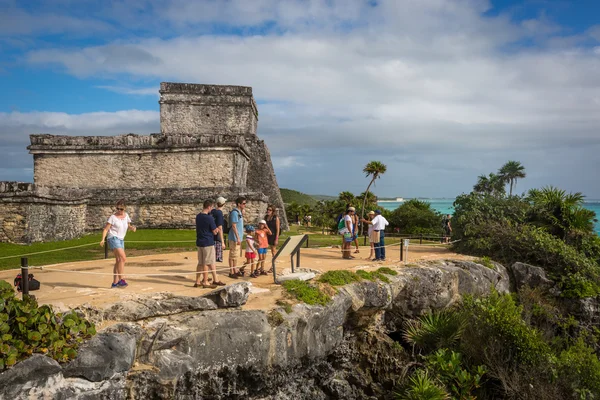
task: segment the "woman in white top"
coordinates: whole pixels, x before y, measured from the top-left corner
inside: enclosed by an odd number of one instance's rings
[[[368,234],[371,252],[370,250],[370,254],[368,258],[370,260],[372,259],[375,253],[374,252],[374,244],[376,240],[374,237],[373,233],[374,231],[374,227],[372,223],[372,219],[373,219],[375,215],[375,211],[370,211],[368,214],[368,220],[362,218],[362,222],[368,225]]]
[[[125,287],[128,285],[124,278],[124,267],[126,260],[126,255],[124,249],[124,239],[128,230],[136,231],[136,227],[130,224],[131,220],[129,216],[125,211],[125,201],[122,199],[116,203],[116,212],[110,216],[103,231],[102,238],[99,246],[104,246],[105,239],[107,240],[109,247],[113,252],[116,260],[113,271],[113,279],[112,288]]]

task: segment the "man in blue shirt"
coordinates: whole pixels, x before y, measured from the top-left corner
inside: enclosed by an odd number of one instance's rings
[[[215,260],[215,256],[214,237],[219,231],[215,223],[214,219],[210,213],[213,207],[213,200],[205,200],[203,204],[203,209],[196,217],[196,243],[198,250],[198,260],[195,287],[211,288],[215,288],[219,285],[221,286],[226,284],[217,280]],[[208,268],[211,268],[213,280],[212,286],[208,281]],[[201,274],[204,280],[200,281]]]
[[[228,236],[229,245],[230,249],[229,254],[229,265],[230,269],[229,278],[237,279],[240,274],[236,271],[236,265],[238,258],[238,252],[240,252],[241,246],[241,242],[243,238],[244,229],[243,212],[246,206],[246,200],[243,196],[236,199],[236,208],[232,209],[229,215],[229,223],[231,227]]]

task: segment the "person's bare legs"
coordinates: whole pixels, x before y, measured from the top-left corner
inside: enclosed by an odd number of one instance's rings
[[[124,279],[124,267],[126,260],[126,256],[123,248],[118,248],[113,250],[115,257],[115,265],[113,271],[114,276],[113,277],[113,283],[118,283],[122,279]]]
[[[370,254],[368,258],[369,259],[373,259],[374,255],[374,244],[372,241],[370,244]]]
[[[229,245],[230,249],[229,258],[228,260],[230,269],[230,274],[233,275],[237,273],[235,264],[237,260],[237,256],[236,258],[234,255],[235,259],[231,257],[232,252],[237,252],[237,249],[236,242],[229,241]],[[239,244],[241,250],[241,243],[240,245]]]
[[[201,283],[202,271],[204,270],[204,265],[203,265],[199,263],[197,264],[196,273],[196,278],[195,283],[196,285],[200,285]],[[204,281],[206,281],[206,276],[204,276]]]
[[[219,282],[218,281],[216,271],[216,264],[212,264],[206,267],[208,269],[209,267],[212,274],[213,283]],[[207,277],[206,276],[205,281],[207,281]]]

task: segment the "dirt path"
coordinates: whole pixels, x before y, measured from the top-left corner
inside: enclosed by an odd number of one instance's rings
[[[83,304],[88,304],[101,307],[141,295],[165,292],[186,296],[196,296],[212,290],[193,288],[197,256],[195,251],[169,254],[157,254],[128,258],[126,266],[127,279],[129,284],[127,288],[111,289],[113,259],[67,263],[29,270],[42,283],[40,291],[32,292],[41,304],[51,304],[60,310]],[[387,261],[383,263],[375,263],[366,259],[369,254],[369,247],[361,247],[360,254],[352,254],[357,258],[350,260],[341,259],[340,248],[313,248],[301,250],[301,267],[313,269],[324,272],[337,269],[348,269],[377,268],[383,265],[391,267],[399,267],[415,261],[443,259],[472,259],[470,257],[453,253],[444,247],[410,245],[407,262],[399,262],[399,246],[394,246],[387,249]],[[282,295],[281,286],[274,284],[272,275],[255,278],[242,278],[235,280],[227,277],[227,263],[218,263],[219,279],[229,284],[241,280],[249,281],[253,284],[251,294],[244,309],[270,309]],[[12,283],[18,271],[0,271],[0,278]],[[290,267],[290,259],[278,260],[277,266],[278,272]],[[135,276],[135,274],[166,274],[163,276]],[[226,262],[229,251],[225,251],[224,258]],[[270,264],[270,254],[266,260]]]

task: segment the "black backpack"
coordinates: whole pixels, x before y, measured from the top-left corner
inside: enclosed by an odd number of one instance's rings
[[[232,227],[232,225],[230,221],[231,213],[236,212],[240,215],[240,211],[236,208],[235,208],[231,210],[231,211],[227,217],[228,218],[224,218],[224,222],[223,231],[224,235],[226,233],[228,234]]]
[[[29,282],[28,287],[29,291],[39,290],[40,288],[40,283],[38,280],[34,279],[34,275],[32,274],[28,274]],[[22,290],[22,275],[18,274],[15,279],[14,281],[14,285],[20,293]]]

